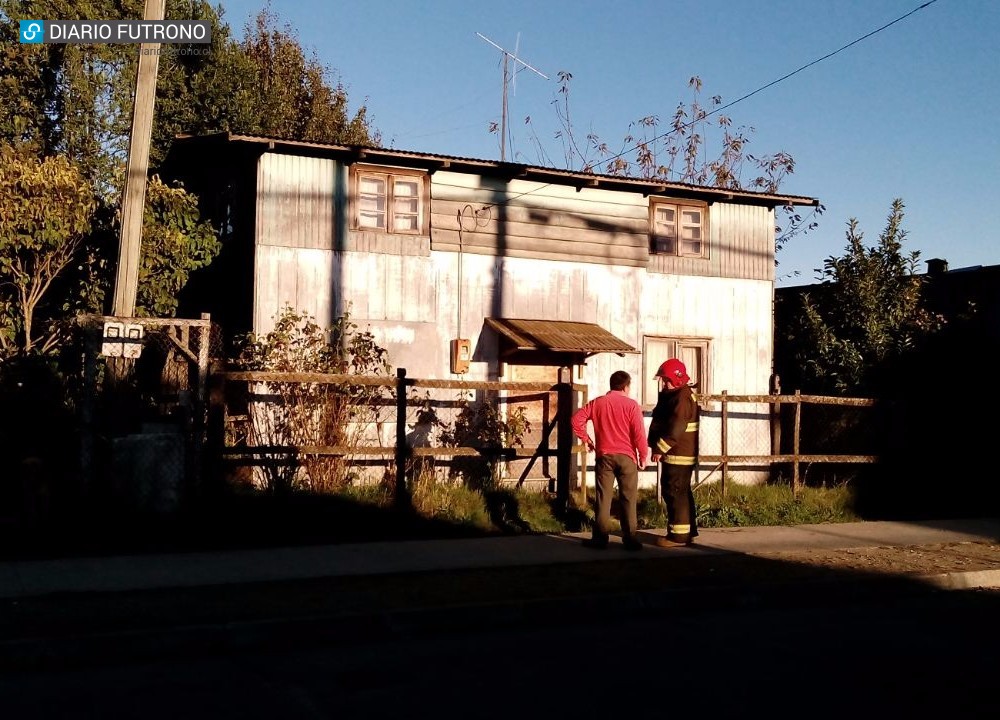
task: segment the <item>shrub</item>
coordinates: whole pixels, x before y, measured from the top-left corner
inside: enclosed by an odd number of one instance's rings
[[[348,484],[358,471],[348,450],[370,442],[381,442],[381,428],[388,403],[384,402],[387,391],[382,386],[288,381],[255,384],[249,390],[245,442],[258,446],[280,446],[287,449],[268,454],[263,465],[265,489],[274,492],[285,492],[296,487],[322,493],[334,491]],[[238,354],[233,363],[238,369],[276,372],[371,375],[388,375],[391,371],[386,352],[368,332],[360,332],[346,312],[330,328],[322,329],[311,315],[286,307],[275,318],[274,329],[262,336],[251,333],[239,339],[237,345]],[[344,447],[349,453],[341,456],[308,451],[310,447]]]

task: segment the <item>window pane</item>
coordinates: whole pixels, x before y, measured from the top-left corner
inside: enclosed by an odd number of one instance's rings
[[[414,232],[418,230],[418,219],[416,214],[394,214],[394,229],[398,231],[407,231]]]
[[[385,195],[385,179],[371,176],[361,176],[359,183],[359,193],[366,194]]]
[[[676,241],[674,237],[656,236],[651,241],[650,251],[654,253],[665,254],[676,254]]]
[[[393,230],[401,232],[419,232],[419,220],[420,202],[419,198],[420,184],[415,178],[395,178],[393,185]]]
[[[384,213],[371,213],[361,212],[359,216],[359,226],[384,229],[385,227],[385,217]]]
[[[385,209],[385,196],[360,195],[358,199],[358,206],[361,211],[366,212],[373,212],[384,213]]]
[[[650,249],[651,253],[668,254],[677,254],[677,209],[675,205],[659,204],[654,207],[652,235]]]
[[[684,208],[681,213],[680,244],[680,254],[686,256],[703,256],[702,213],[700,209]]]
[[[411,197],[416,198],[418,195],[418,188],[419,186],[417,181],[408,179],[404,180],[396,179],[394,186],[394,197]]]
[[[675,348],[675,342],[669,339],[654,337],[646,337],[644,344],[643,369],[643,393],[642,404],[649,406],[656,404],[658,393],[658,382],[654,376],[660,365],[666,360],[674,356]]]
[[[702,347],[698,346],[685,345],[681,345],[679,349],[679,359],[685,364],[691,383],[699,386],[698,390],[703,393],[707,393],[707,389],[700,387],[700,381],[702,377],[702,362],[703,356]]]
[[[393,209],[394,213],[417,214],[418,210],[418,200],[415,198],[397,197],[394,198]]]
[[[700,242],[682,241],[681,246],[680,254],[686,256],[702,256],[702,245]]]
[[[359,214],[359,225],[362,227],[385,228],[385,197],[369,196],[361,195],[358,200]]]
[[[359,181],[358,212],[358,223],[359,227],[383,229],[386,227],[386,179],[376,176],[360,176]]]

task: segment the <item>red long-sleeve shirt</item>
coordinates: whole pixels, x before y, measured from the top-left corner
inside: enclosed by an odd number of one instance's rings
[[[648,446],[641,408],[637,402],[621,391],[611,390],[604,395],[594,399],[576,411],[572,418],[571,425],[576,436],[590,445],[594,445],[598,456],[615,453],[633,457],[639,463],[645,460],[648,450]],[[587,421],[593,422],[596,442],[592,441],[587,431]]]

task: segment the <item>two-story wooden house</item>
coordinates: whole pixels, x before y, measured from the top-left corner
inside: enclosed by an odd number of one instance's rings
[[[209,312],[228,332],[265,331],[285,304],[329,322],[348,309],[354,322],[373,333],[396,367],[404,367],[412,378],[459,378],[464,340],[468,341],[468,365],[461,378],[556,381],[559,367],[571,367],[576,381],[588,384],[590,398],[607,391],[609,374],[621,368],[633,375],[633,394],[648,410],[655,401],[654,371],[670,355],[683,358],[702,393],[765,394],[772,371],[772,308],[775,266],[775,207],[818,204],[815,199],[565,171],[521,164],[382,149],[317,144],[226,134],[177,138],[165,173],[201,196],[206,210],[223,229],[223,252],[210,269],[193,279],[183,303],[192,312]],[[765,409],[730,418],[730,452],[768,454],[769,432]],[[702,452],[717,454],[720,434],[708,414],[702,432]]]

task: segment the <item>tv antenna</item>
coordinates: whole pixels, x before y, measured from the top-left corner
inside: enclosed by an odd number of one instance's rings
[[[507,129],[508,103],[508,85],[513,77],[509,65],[509,61],[513,60],[545,79],[549,79],[546,75],[519,58],[516,54],[508,51],[480,33],[475,33],[482,39],[499,50],[503,53],[503,81],[501,127],[501,162],[505,161]]]

